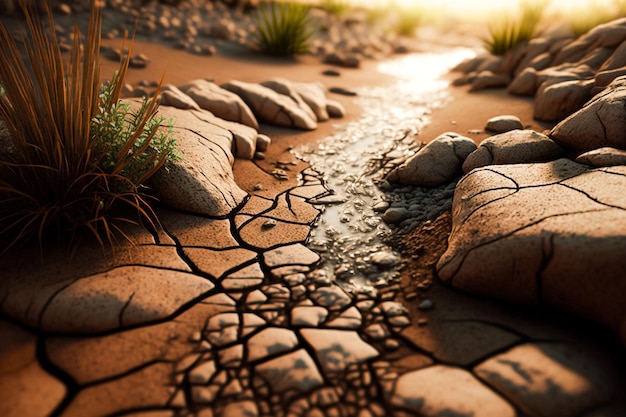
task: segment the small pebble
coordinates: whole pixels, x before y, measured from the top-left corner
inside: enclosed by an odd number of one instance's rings
[[[434,306],[433,302],[429,299],[424,299],[419,303],[418,308],[423,311],[430,310],[434,307]]]
[[[264,230],[270,229],[276,226],[277,224],[276,220],[272,219],[269,219],[263,223],[262,228]]]
[[[330,69],[322,72],[323,75],[328,76],[332,76],[337,77],[341,75],[339,71]]]
[[[356,92],[340,87],[332,87],[328,90],[332,93],[348,96],[356,96],[357,94]]]

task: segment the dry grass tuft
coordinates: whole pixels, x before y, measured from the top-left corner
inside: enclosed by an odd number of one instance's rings
[[[36,240],[72,241],[85,231],[91,232],[103,246],[112,245],[122,223],[135,222],[138,217],[154,228],[158,223],[141,184],[164,166],[173,155],[173,139],[157,129],[161,119],[155,118],[158,104],[154,99],[146,100],[139,111],[130,113],[119,99],[128,65],[128,55],[123,59],[111,82],[99,87],[99,57],[102,20],[101,10],[92,3],[92,10],[84,44],[80,44],[81,33],[75,27],[74,40],[68,60],[61,54],[51,13],[47,11],[47,23],[45,27],[33,8],[24,8],[27,26],[24,56],[4,26],[0,25],[0,81],[6,93],[0,97],[0,116],[10,134],[14,151],[0,156],[0,252]]]

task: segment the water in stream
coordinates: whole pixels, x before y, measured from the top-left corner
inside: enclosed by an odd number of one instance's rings
[[[413,227],[417,223],[431,219],[450,208],[454,185],[432,189],[390,186],[381,176],[391,167],[396,166],[420,148],[416,136],[428,121],[432,110],[444,105],[449,98],[447,91],[448,83],[440,77],[463,59],[474,56],[473,50],[458,48],[445,53],[431,54],[425,53],[413,54],[380,63],[379,71],[396,77],[398,81],[390,86],[359,89],[357,103],[364,109],[360,120],[336,126],[334,135],[322,140],[315,146],[304,146],[292,150],[297,156],[311,165],[310,171],[322,177],[331,194],[319,200],[324,210],[311,234],[309,247],[320,253],[323,260],[318,274],[323,274],[346,289],[362,291],[368,288],[387,285],[398,277],[402,257],[390,246],[389,237],[396,231]],[[409,212],[410,216],[391,227],[383,220],[383,212],[392,209],[384,215],[389,224],[394,208],[400,215]]]

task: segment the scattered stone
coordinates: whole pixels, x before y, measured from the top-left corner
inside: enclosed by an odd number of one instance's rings
[[[251,110],[238,95],[227,90],[208,80],[195,80],[178,87],[195,101],[200,108],[210,111],[214,115],[223,119],[243,124],[257,130],[259,129],[259,124]],[[264,151],[262,148],[258,150]]]
[[[336,70],[328,69],[329,70],[324,70],[322,73],[323,75],[328,76],[336,77],[341,76],[341,74],[340,72]]]
[[[465,159],[469,154],[476,150],[476,145],[473,140],[455,133],[449,132],[441,135],[421,148],[418,152],[401,165],[390,172],[387,176],[387,180],[391,182],[398,182],[402,184],[415,185],[431,187],[447,184],[458,174]]]
[[[544,135],[531,130],[515,130],[508,132],[493,136],[484,140],[476,150],[469,155],[463,164],[463,172],[467,173],[476,168],[492,165],[513,164],[550,161],[559,158],[563,153],[562,148],[548,137]]]
[[[418,305],[418,308],[423,311],[431,310],[434,306],[434,303],[429,299],[422,299]]]
[[[412,213],[407,209],[402,207],[396,208],[398,207],[391,207],[386,210],[382,217],[384,222],[388,224],[397,224],[403,221],[412,217]]]
[[[317,128],[317,123],[290,98],[261,85],[236,81],[231,81],[221,85],[221,87],[240,96],[243,100],[259,118],[269,123],[275,124],[280,126],[293,127],[306,130],[313,130]]]
[[[326,102],[326,108],[328,115],[332,118],[342,118],[345,116],[346,112],[344,106],[340,103],[338,101],[327,99]]]
[[[519,117],[512,115],[504,115],[498,116],[489,119],[486,125],[485,130],[490,131],[497,133],[503,133],[514,130],[519,129],[523,129],[524,127]]]
[[[340,87],[332,87],[328,90],[332,93],[333,93],[346,96],[357,96],[357,92]]]
[[[390,268],[398,264],[402,259],[396,254],[390,251],[380,251],[374,253],[370,255],[370,259],[372,263],[379,267],[386,268]]]
[[[360,68],[360,59],[356,55],[349,53],[345,54],[341,52],[332,52],[324,57],[322,62],[326,64],[335,65],[346,68]]]

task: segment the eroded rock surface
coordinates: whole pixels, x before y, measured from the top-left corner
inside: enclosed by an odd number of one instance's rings
[[[293,127],[305,130],[313,130],[317,128],[317,124],[309,112],[302,110],[295,101],[288,96],[278,93],[271,89],[258,84],[247,83],[240,81],[231,81],[221,85],[221,87],[240,96],[251,109],[258,118],[272,124],[289,127]]]
[[[608,86],[605,91],[597,95],[581,109],[555,126],[550,135],[557,143],[570,150],[580,153],[603,147],[614,147],[620,149],[626,149],[626,130],[622,128],[626,120],[626,76],[618,78]]]
[[[159,112],[162,117],[176,119],[176,126],[173,130],[173,134],[176,139],[176,148],[182,159],[171,163],[168,169],[159,171],[151,180],[150,184],[154,188],[162,203],[176,209],[211,216],[222,216],[231,212],[247,195],[234,181],[232,170],[234,159],[231,151],[234,143],[233,133],[224,127],[206,122],[201,117],[205,116],[214,120],[219,120],[203,110],[196,115],[189,111],[180,110],[173,107],[162,107]]]
[[[626,264],[620,250],[626,243],[626,199],[621,191],[626,184],[626,166],[593,170],[564,158],[550,163],[491,166],[475,170],[462,179],[457,187],[453,205],[453,226],[448,249],[437,265],[440,277],[446,282],[459,289],[530,304],[545,304],[574,312],[601,322],[619,333],[626,340],[626,310],[621,301],[626,293],[626,283],[623,272]]]

